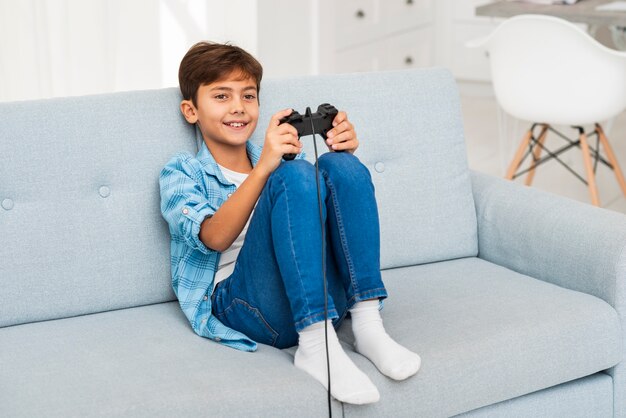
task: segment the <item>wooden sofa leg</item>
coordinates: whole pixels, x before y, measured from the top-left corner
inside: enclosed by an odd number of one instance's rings
[[[587,142],[587,138],[582,127],[579,131],[579,136],[580,142],[585,168],[587,175],[587,181],[591,198],[592,204],[596,206],[600,206],[600,205],[593,167],[590,154],[590,150]]]
[[[513,177],[518,169],[524,154],[529,145],[530,139],[532,135],[532,128],[528,130],[528,131],[523,138],[515,154],[513,159],[510,164],[505,176],[506,179],[511,180],[513,179]]]
[[[600,124],[596,123],[595,127],[598,134],[603,147],[604,148],[610,163],[612,165],[614,173],[620,186],[623,193],[626,197],[626,182],[622,171],[619,165],[618,161],[608,140]]]
[[[534,178],[536,168],[535,165],[541,154],[543,149],[543,145],[547,136],[547,132],[549,125],[544,124],[541,131],[538,139],[538,143],[533,151],[533,162],[529,172],[526,178],[525,185],[530,186]]]

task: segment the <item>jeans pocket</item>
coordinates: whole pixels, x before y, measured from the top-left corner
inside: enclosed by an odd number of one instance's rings
[[[242,299],[234,298],[228,307],[221,312],[214,313],[217,319],[225,325],[244,334],[258,343],[274,346],[279,335],[270,325],[265,319],[259,309],[252,306]]]

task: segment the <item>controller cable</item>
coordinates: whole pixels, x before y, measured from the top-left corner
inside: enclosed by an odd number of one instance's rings
[[[326,272],[326,264],[325,247],[326,243],[325,234],[325,225],[323,217],[323,211],[320,182],[318,152],[315,139],[316,134],[315,129],[311,115],[311,111],[310,106],[306,108],[305,116],[308,117],[311,123],[311,127],[315,156],[315,169],[317,192],[319,215],[321,230],[321,246],[322,268],[324,299],[324,327],[327,373],[328,378],[327,385],[328,415],[332,418],[331,386],[330,367],[328,340],[328,290]]]

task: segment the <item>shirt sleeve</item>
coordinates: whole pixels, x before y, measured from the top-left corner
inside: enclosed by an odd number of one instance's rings
[[[161,199],[161,213],[169,225],[171,231],[183,238],[187,245],[206,254],[213,251],[205,246],[199,238],[200,227],[205,218],[213,215],[217,210],[219,195],[219,190],[204,190],[199,174],[189,161],[194,157],[187,154],[179,154],[170,160],[162,170],[159,178]]]

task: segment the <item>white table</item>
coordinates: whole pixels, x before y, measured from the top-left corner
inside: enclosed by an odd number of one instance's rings
[[[519,1],[498,1],[477,7],[475,11],[477,16],[482,16],[506,18],[521,14],[540,14],[554,16],[578,23],[584,23],[589,25],[589,33],[594,35],[598,27],[606,26],[610,29],[615,46],[619,49],[626,50],[626,11],[613,11],[595,10],[599,6],[614,2],[612,0],[581,0],[572,5],[543,5],[530,3]]]
[[[615,26],[626,27],[626,12],[618,11],[604,11],[596,10],[596,7],[613,2],[611,0],[582,0],[572,5],[543,5],[517,1],[499,1],[480,6],[476,8],[476,15],[481,16],[502,17],[506,18],[521,14],[541,14],[559,17],[570,21],[588,24],[598,26]]]

